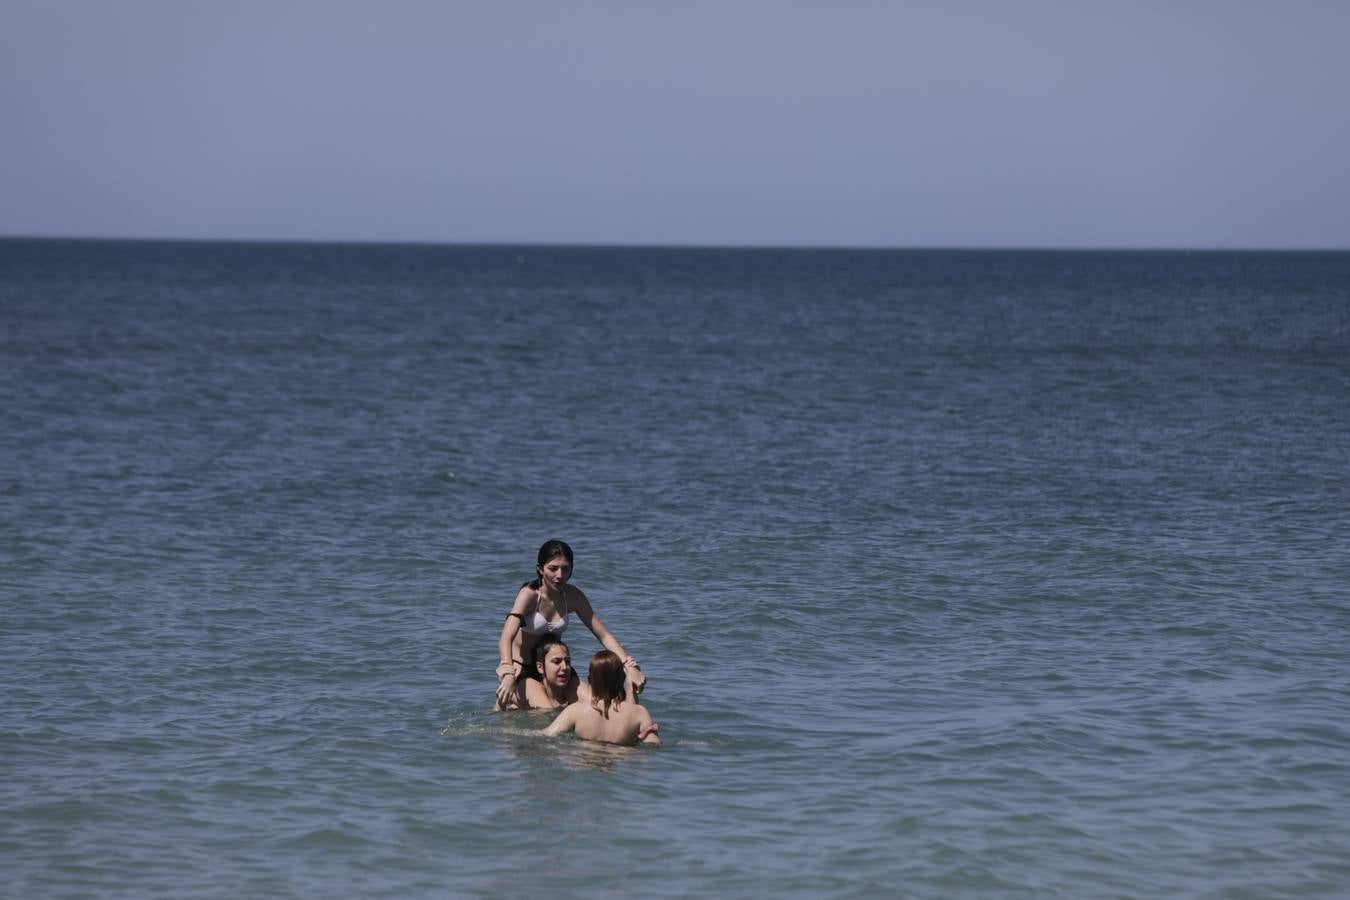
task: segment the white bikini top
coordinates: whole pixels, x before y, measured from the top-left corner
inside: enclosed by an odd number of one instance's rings
[[[536,611],[521,617],[521,626],[522,630],[533,637],[537,638],[547,634],[561,635],[566,629],[570,612],[565,603],[565,590],[563,596],[563,610],[560,619],[552,621],[546,620],[537,610],[542,595],[536,594]]]

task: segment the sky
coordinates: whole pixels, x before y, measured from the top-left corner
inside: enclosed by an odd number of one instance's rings
[[[0,0],[0,235],[410,242],[905,247],[1350,248],[1350,3],[1343,0],[916,0],[685,0],[679,3],[559,0]]]

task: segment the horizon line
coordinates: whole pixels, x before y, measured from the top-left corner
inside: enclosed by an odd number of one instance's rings
[[[732,243],[581,241],[505,240],[464,240],[242,237],[189,237],[28,234],[0,233],[1,242],[157,243],[307,246],[489,248],[653,250],[678,250],[874,252],[979,252],[1226,253],[1350,253],[1350,246],[1186,246],[1140,245],[937,244]]]

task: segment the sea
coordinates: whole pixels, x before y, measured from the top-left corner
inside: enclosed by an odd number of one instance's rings
[[[1350,253],[907,250],[301,244],[7,239],[0,243],[0,888],[4,898],[435,898],[450,897],[1350,898]],[[513,597],[553,537],[575,548],[574,582],[649,677],[643,701],[662,727],[663,746],[628,748],[543,736],[549,712],[492,712],[498,637]],[[581,675],[600,644],[575,617],[566,635]]]

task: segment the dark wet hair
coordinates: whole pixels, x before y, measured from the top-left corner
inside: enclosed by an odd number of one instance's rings
[[[557,539],[551,539],[541,546],[538,553],[536,569],[542,568],[547,562],[558,556],[564,556],[569,566],[574,565],[573,549],[566,543]],[[542,585],[542,580],[538,577],[523,585],[538,590]]]
[[[596,653],[591,659],[588,671],[587,681],[591,688],[591,707],[607,718],[611,704],[617,709],[626,696],[626,679],[623,661],[613,651],[603,650]]]
[[[566,643],[559,637],[555,634],[547,634],[540,638],[534,647],[532,655],[536,671],[544,659],[549,648],[556,645],[560,645],[570,653],[570,649]]]

